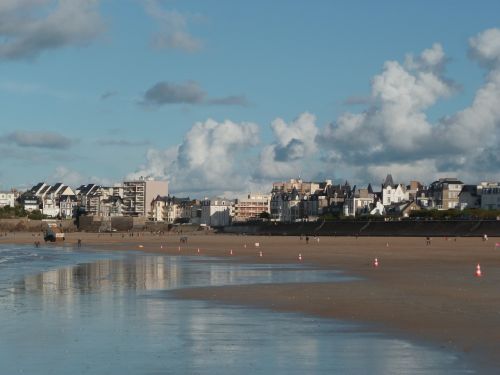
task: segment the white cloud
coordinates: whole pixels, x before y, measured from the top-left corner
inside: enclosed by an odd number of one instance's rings
[[[437,173],[458,175],[467,174],[469,178],[485,178],[484,170],[489,169],[490,178],[497,178],[500,172],[498,162],[500,134],[500,107],[497,102],[500,97],[500,29],[490,29],[470,39],[470,56],[487,68],[485,83],[479,88],[470,106],[435,123],[431,123],[427,117],[427,110],[443,98],[447,98],[455,92],[457,85],[443,75],[448,60],[441,45],[437,43],[417,56],[407,55],[404,64],[394,61],[385,62],[382,72],[373,78],[370,103],[374,103],[361,113],[345,113],[324,129],[318,139],[330,162],[343,169],[354,168],[360,173],[371,177],[376,170],[384,175],[392,170],[406,176],[405,170],[425,178],[434,178]]]
[[[455,85],[441,75],[445,62],[445,57],[440,44],[435,44],[431,49],[426,50],[416,57],[408,56],[404,65],[396,61],[389,61],[384,64],[383,71],[372,79],[371,96],[370,102],[375,103],[362,113],[345,113],[334,122],[326,127],[320,137],[320,141],[326,149],[334,149],[341,154],[343,159],[347,162],[368,162],[375,163],[392,158],[411,157],[421,152],[432,132],[432,124],[428,122],[425,111],[440,99],[450,96],[455,91]]]
[[[86,45],[103,32],[104,24],[99,13],[99,0],[2,0],[0,7],[0,36],[2,40],[0,44],[0,59],[31,59],[35,58],[45,51],[73,45]]]
[[[457,176],[466,182],[500,179],[500,29],[490,29],[470,39],[470,56],[486,68],[485,83],[477,90],[471,105],[434,123],[428,119],[427,112],[432,106],[456,92],[458,86],[444,75],[448,60],[440,43],[415,55],[407,55],[404,62],[386,61],[381,72],[372,79],[370,96],[366,99],[367,108],[360,113],[346,112],[322,129],[318,128],[314,114],[304,113],[290,123],[278,117],[270,124],[275,140],[257,150],[258,128],[255,124],[218,123],[212,120],[195,124],[186,135],[182,144],[177,148],[165,151],[151,150],[148,154],[148,164],[137,173],[169,177],[173,188],[184,191],[246,191],[262,183],[269,190],[271,180],[294,177],[302,175],[307,178],[316,176],[343,177],[364,183],[381,181],[387,173],[392,173],[401,182],[417,179],[425,183],[444,176]],[[258,157],[253,157],[250,151],[258,151]]]
[[[195,52],[201,49],[202,45],[201,41],[190,34],[188,30],[188,16],[185,15],[175,10],[167,10],[163,8],[158,0],[146,0],[144,1],[146,13],[155,20],[158,26],[158,30],[153,37],[153,45],[157,48],[165,48],[178,49],[187,52]]]
[[[319,131],[315,123],[316,119],[314,115],[305,111],[289,124],[279,117],[270,124],[276,140],[273,144],[265,146],[260,155],[259,169],[255,173],[255,178],[274,178],[295,176],[300,175],[304,160],[316,154],[318,147],[316,143],[316,138]]]
[[[205,192],[238,191],[245,190],[249,182],[251,171],[251,163],[245,160],[246,152],[258,144],[259,140],[259,129],[257,125],[252,123],[235,123],[231,121],[217,122],[209,118],[207,121],[195,123],[191,129],[187,132],[182,143],[178,147],[162,150],[150,149],[147,154],[147,163],[136,171],[128,176],[128,178],[136,178],[140,176],[150,176],[169,179],[171,185],[178,192]]]

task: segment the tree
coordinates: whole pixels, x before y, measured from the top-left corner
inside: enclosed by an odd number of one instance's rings
[[[259,218],[261,218],[261,219],[269,221],[271,218],[271,216],[269,212],[264,211],[259,214]]]

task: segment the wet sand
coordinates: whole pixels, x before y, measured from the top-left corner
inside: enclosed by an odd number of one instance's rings
[[[302,262],[323,268],[341,270],[352,276],[358,276],[360,280],[338,283],[324,283],[253,285],[180,290],[175,292],[178,297],[269,308],[281,311],[292,311],[358,322],[375,324],[382,331],[434,343],[462,353],[466,357],[483,362],[489,369],[500,365],[500,250],[494,246],[500,239],[495,237],[483,242],[481,238],[433,238],[429,247],[424,238],[360,237],[321,237],[319,243],[311,237],[308,245],[297,237],[274,237],[207,235],[189,235],[188,244],[179,244],[179,235],[128,237],[115,232],[113,236],[82,233],[68,233],[64,245],[76,245],[78,237],[82,240],[83,246],[122,250],[139,250],[169,254],[196,255],[199,247],[201,255],[225,257],[235,262],[278,263],[299,263],[298,254],[302,254]],[[32,243],[39,238],[30,234],[10,234],[0,238],[0,243]],[[474,276],[476,263],[481,263],[483,275],[480,279]],[[379,259],[379,268],[372,267],[374,257]],[[232,248],[233,256],[228,255]],[[261,245],[255,248],[255,242]]]

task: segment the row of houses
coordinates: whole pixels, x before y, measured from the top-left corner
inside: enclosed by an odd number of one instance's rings
[[[355,217],[361,215],[382,215],[409,216],[411,211],[425,209],[435,209],[439,210],[477,208],[490,210],[495,209],[500,209],[500,182],[482,182],[478,185],[466,185],[456,178],[441,178],[426,186],[417,181],[411,181],[408,185],[394,182],[393,177],[389,174],[382,183],[379,191],[375,191],[370,183],[367,187],[351,186],[347,181],[343,184],[333,185],[330,180],[318,183],[304,182],[299,179],[292,179],[286,182],[273,184],[270,208],[270,215],[272,220],[284,222],[292,222],[302,220],[313,220],[321,215],[330,214]]]
[[[53,185],[41,182],[25,192],[17,195],[13,192],[9,196],[9,200],[5,205],[19,204],[28,212],[39,210],[48,217],[69,218],[81,215],[88,215],[109,217],[118,216],[143,216],[148,217],[150,213],[150,204],[157,195],[168,195],[168,182],[142,178],[137,180],[128,181],[109,187],[93,184],[82,185],[75,189],[60,182]]]
[[[381,184],[379,190],[375,191],[371,184],[365,187],[351,186],[347,181],[341,184],[333,184],[331,180],[319,182],[308,182],[298,179],[273,183],[270,194],[248,194],[245,198],[231,199],[221,197],[207,198],[200,200],[187,197],[177,197],[168,195],[168,182],[144,178],[128,181],[109,187],[93,184],[82,185],[75,189],[63,183],[49,184],[41,182],[22,194],[15,192],[0,192],[0,207],[19,204],[27,211],[39,210],[48,217],[70,218],[79,215],[88,215],[105,217],[124,216],[133,216],[144,217],[152,221],[171,223],[191,223],[212,226],[219,226],[259,219],[266,219],[279,222],[290,222],[314,220],[322,215],[329,214],[339,216],[380,215],[408,216],[413,210],[432,209],[444,210],[451,209],[480,208],[485,209],[500,209],[500,182],[482,182],[476,185],[467,185],[455,178],[441,178],[426,186],[417,181],[412,181],[408,184],[394,182],[393,177],[389,174]]]

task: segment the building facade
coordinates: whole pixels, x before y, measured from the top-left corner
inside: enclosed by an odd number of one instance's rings
[[[210,199],[206,198],[201,201],[201,224],[213,227],[230,225],[233,214],[234,205],[234,201],[224,198],[215,197]]]
[[[7,206],[14,207],[15,203],[15,196],[14,192],[4,192],[0,191],[0,207],[5,207]]]
[[[235,201],[234,212],[234,221],[246,221],[259,218],[263,212],[270,214],[270,204],[271,196],[263,194],[255,194],[249,193],[246,198],[242,199],[238,199]]]
[[[123,201],[125,205],[125,216],[132,216],[151,217],[151,202],[158,196],[168,196],[168,181],[157,181],[150,178],[147,179],[141,178],[137,180],[127,181],[123,181]]]

